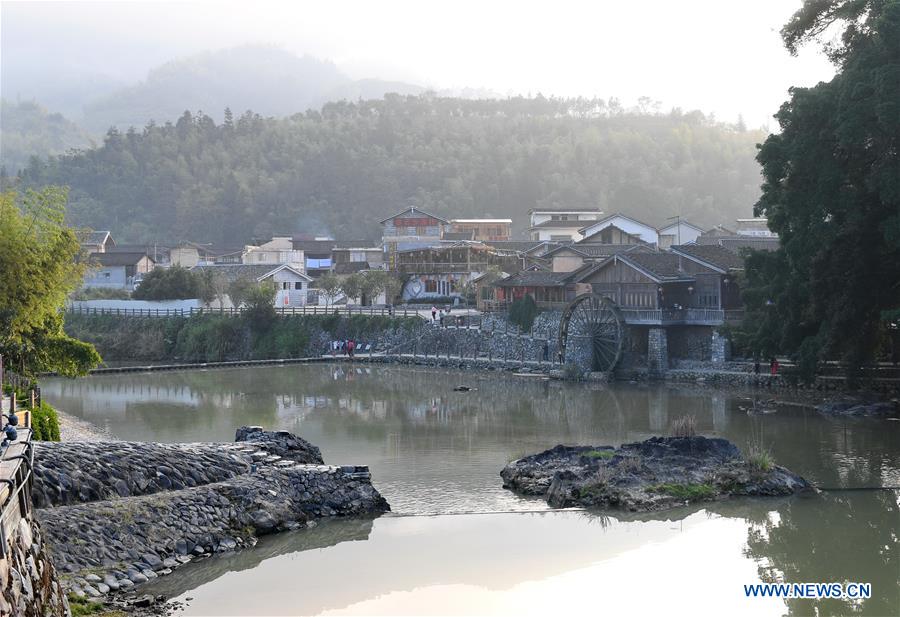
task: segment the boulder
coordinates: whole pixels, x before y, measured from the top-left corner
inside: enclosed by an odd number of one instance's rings
[[[260,449],[265,451],[270,457],[275,456],[298,463],[309,464],[324,464],[320,449],[302,438],[287,431],[266,431],[258,426],[242,426],[236,430],[235,442],[247,442]]]

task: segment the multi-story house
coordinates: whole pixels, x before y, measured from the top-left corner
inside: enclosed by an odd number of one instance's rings
[[[383,249],[388,266],[392,268],[396,261],[396,256],[398,251],[439,246],[445,231],[447,231],[451,223],[447,220],[414,207],[411,207],[380,221],[383,227],[382,240]]]
[[[512,219],[484,219],[451,219],[451,224],[450,228],[452,233],[466,233],[471,232],[471,240],[482,242],[495,241],[507,241],[511,239],[511,233]]]
[[[529,211],[530,219],[530,226],[528,230],[530,239],[540,241],[576,241],[582,238],[581,229],[599,219],[602,213],[598,208],[545,208],[543,209],[533,209]]]

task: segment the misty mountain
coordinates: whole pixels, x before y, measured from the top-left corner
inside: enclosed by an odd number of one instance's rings
[[[219,122],[226,107],[238,114],[248,109],[264,116],[286,116],[320,106],[328,101],[344,99],[379,98],[387,92],[418,94],[423,88],[408,84],[370,79],[353,81],[332,63],[307,56],[301,57],[279,48],[262,46],[243,46],[199,54],[167,63],[151,71],[142,82],[116,91],[87,105],[84,110],[83,124],[90,130],[102,132],[111,126],[124,129],[130,126],[140,127],[152,120],[160,124],[177,119],[185,110],[203,111]]]
[[[657,226],[676,214],[707,227],[748,215],[759,194],[760,173],[754,158],[763,134],[709,120],[701,112],[653,114],[622,110],[615,100],[523,98],[488,100],[388,95],[382,100],[328,103],[320,109],[282,118],[267,118],[248,112],[217,124],[210,116],[185,113],[173,124],[157,124],[138,131],[110,131],[100,147],[30,165],[22,177],[25,187],[52,184],[71,186],[69,214],[72,224],[112,230],[120,241],[169,243],[181,240],[207,241],[238,245],[254,239],[321,229],[345,238],[379,238],[379,220],[411,204],[444,217],[511,217],[521,231],[531,207],[588,206],[622,212]]]
[[[90,136],[77,125],[58,113],[51,113],[35,102],[13,103],[0,98],[0,164],[8,174],[13,175],[27,164],[30,157],[35,156],[43,158],[49,155],[62,153],[71,148],[80,148],[88,146],[91,142]]]

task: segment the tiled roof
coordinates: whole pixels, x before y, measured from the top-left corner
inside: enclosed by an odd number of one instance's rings
[[[529,214],[537,212],[539,213],[544,212],[570,212],[601,213],[601,209],[597,208],[567,207],[548,207],[544,208],[534,208],[529,210]]]
[[[690,245],[681,245],[670,247],[673,252],[684,254],[706,263],[724,270],[744,268],[744,260],[739,256],[733,252],[719,245],[700,245],[692,244]]]
[[[780,245],[778,238],[768,237],[759,237],[735,235],[727,237],[720,237],[700,236],[696,242],[700,245],[718,245],[738,255],[744,249],[771,251],[777,250]]]
[[[397,213],[379,221],[382,224],[390,220],[398,217],[409,212],[414,215],[419,214],[436,219],[442,222],[442,223],[449,224],[449,221],[441,217],[432,214],[415,207],[409,207]]]
[[[462,241],[467,240],[471,241],[474,237],[474,230],[467,230],[469,231],[449,232],[444,232],[441,240],[450,241]]]
[[[522,271],[495,283],[495,286],[502,287],[529,286],[560,286],[565,284],[566,280],[573,273],[563,272],[535,271]]]
[[[148,256],[143,252],[107,252],[99,253],[95,252],[90,254],[89,261],[94,263],[98,263],[105,267],[128,266],[135,265],[143,258]],[[148,257],[152,263],[152,258]]]
[[[226,281],[230,282],[241,279],[252,279],[259,280],[265,277],[274,271],[281,268],[284,264],[198,264],[192,268],[192,271],[211,271],[219,275],[223,275]],[[293,267],[291,271],[296,271]]]
[[[79,239],[81,243],[90,244],[104,244],[109,236],[110,237],[111,232],[107,230],[105,231],[85,231],[79,234],[80,238]]]
[[[618,259],[634,265],[643,270],[660,282],[679,280],[693,280],[693,277],[679,269],[680,258],[673,253],[651,253],[635,251],[618,255]]]

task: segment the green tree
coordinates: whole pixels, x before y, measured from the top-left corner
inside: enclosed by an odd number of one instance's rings
[[[248,286],[242,303],[244,307],[243,317],[247,322],[251,330],[256,333],[262,333],[268,330],[277,318],[277,314],[274,305],[276,294],[275,284],[271,281],[263,281]]]
[[[344,277],[341,281],[341,289],[347,298],[348,304],[352,300],[362,300],[363,289],[366,285],[365,276],[360,273],[355,273]]]
[[[67,336],[63,330],[63,310],[68,295],[81,284],[85,266],[77,261],[81,246],[75,233],[63,223],[67,196],[65,189],[49,187],[39,192],[29,190],[20,195],[10,191],[0,195],[0,316],[0,352],[8,364],[29,375],[51,370],[69,376],[85,374],[102,360],[93,346]]]
[[[132,298],[139,300],[159,300],[192,299],[200,298],[205,292],[202,288],[203,282],[200,276],[186,268],[177,265],[169,268],[157,268],[145,275],[141,283],[133,293]]]
[[[329,272],[322,275],[315,283],[315,287],[321,291],[325,297],[326,301],[326,310],[342,292],[343,287],[343,282],[340,277],[331,272]]]
[[[540,312],[533,298],[529,295],[525,295],[520,299],[513,302],[510,306],[508,312],[508,318],[510,322],[518,326],[524,332],[530,331],[535,319]]]
[[[758,155],[764,174],[763,194],[755,206],[756,215],[768,216],[770,228],[780,234],[781,248],[773,254],[752,256],[748,261],[747,305],[750,312],[751,340],[758,351],[786,351],[800,360],[808,376],[824,358],[843,358],[852,372],[875,358],[886,327],[881,316],[900,307],[900,114],[900,2],[883,0],[807,0],[781,33],[791,52],[807,41],[817,40],[835,28],[843,27],[840,43],[826,43],[826,51],[839,69],[834,79],[811,88],[795,88],[776,116],[782,131],[767,138]]]

